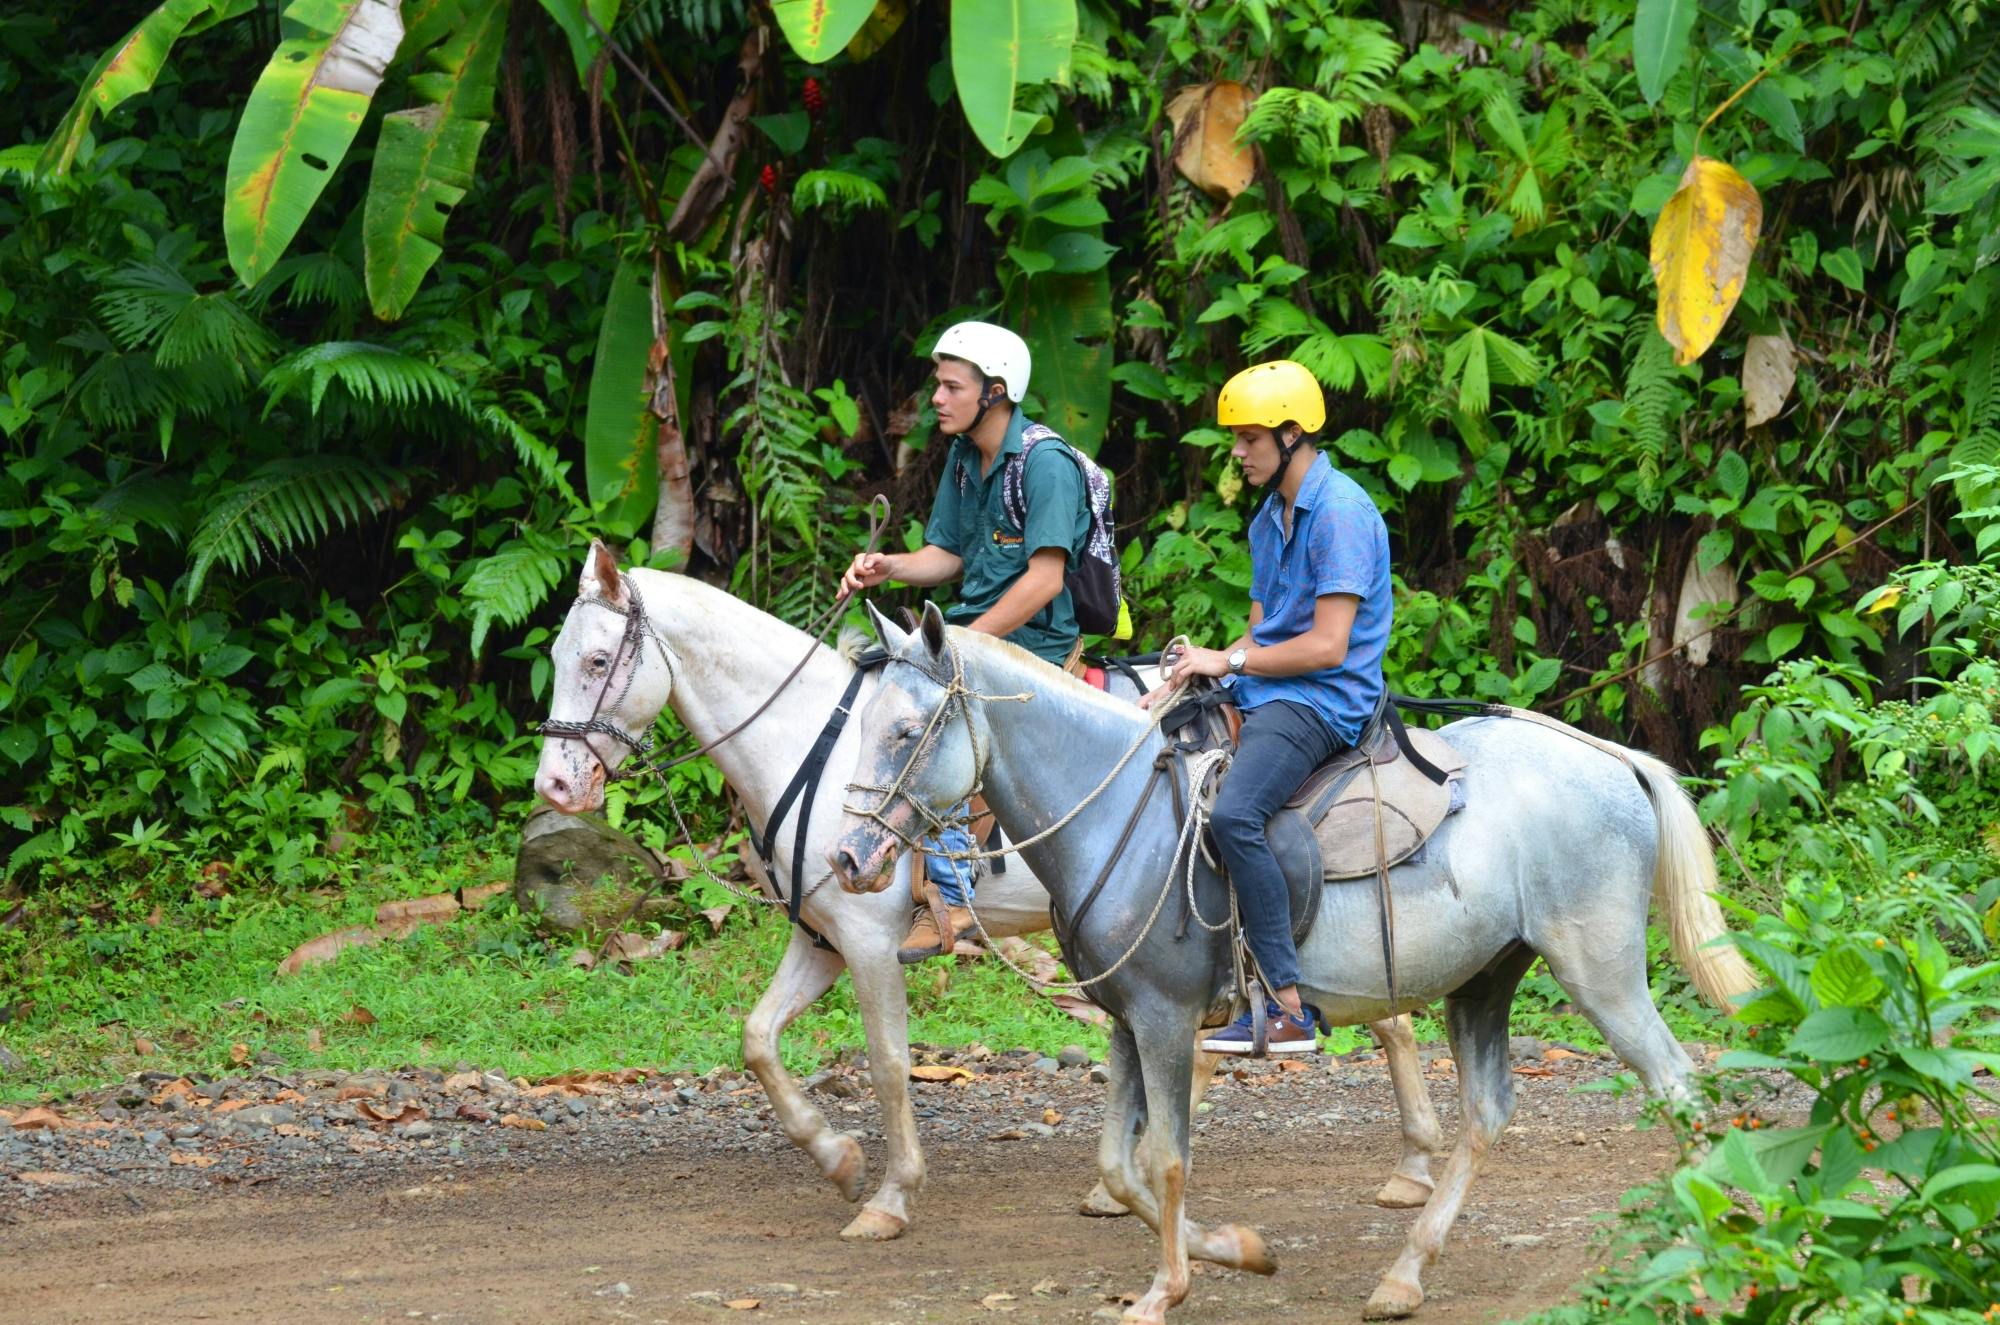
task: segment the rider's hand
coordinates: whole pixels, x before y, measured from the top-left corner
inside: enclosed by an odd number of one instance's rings
[[[1176,660],[1171,672],[1172,681],[1177,685],[1197,677],[1221,678],[1229,674],[1228,656],[1225,652],[1190,645]]]
[[[891,554],[877,552],[864,552],[857,555],[842,578],[840,587],[843,594],[850,596],[865,589],[875,587],[891,578]]]

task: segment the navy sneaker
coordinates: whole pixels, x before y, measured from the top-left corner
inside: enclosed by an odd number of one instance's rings
[[[1318,1048],[1314,1016],[1309,1010],[1301,1017],[1292,1017],[1274,1000],[1267,1004],[1266,1052],[1271,1055],[1312,1053]],[[1226,1028],[1208,1033],[1199,1043],[1203,1051],[1248,1057],[1254,1053],[1254,1034],[1251,1011],[1247,1011]]]

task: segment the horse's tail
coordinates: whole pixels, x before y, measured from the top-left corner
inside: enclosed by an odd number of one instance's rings
[[[1622,750],[1653,806],[1659,835],[1653,893],[1666,919],[1672,951],[1704,998],[1721,1010],[1731,1011],[1734,998],[1763,985],[1736,947],[1716,941],[1728,931],[1714,894],[1717,884],[1715,859],[1709,839],[1690,798],[1671,768],[1642,752]]]

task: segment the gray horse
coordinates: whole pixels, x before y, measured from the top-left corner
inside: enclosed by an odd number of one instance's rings
[[[1329,886],[1301,955],[1301,995],[1336,1025],[1381,1019],[1442,998],[1461,1091],[1463,1134],[1403,1250],[1366,1304],[1368,1318],[1405,1317],[1422,1304],[1421,1272],[1438,1254],[1480,1163],[1513,1112],[1507,1020],[1516,984],[1537,955],[1650,1090],[1680,1096],[1692,1065],[1649,1000],[1645,951],[1649,898],[1660,899],[1677,959],[1718,1006],[1758,984],[1734,948],[1711,943],[1723,934],[1709,840],[1671,770],[1652,758],[1575,732],[1526,721],[1483,716],[1450,724],[1447,737],[1467,759],[1466,808],[1446,820],[1420,860],[1393,870],[1398,1000],[1390,1002],[1375,888]],[[1009,839],[1026,843],[1086,798],[1134,744],[1140,750],[1084,816],[1023,851],[1060,914],[1072,914],[1112,850],[1164,740],[1140,712],[1064,677],[1020,648],[945,624],[933,607],[913,633],[876,618],[894,661],[858,719],[863,743],[843,832],[829,858],[843,885],[856,892],[884,886],[899,851],[936,812],[981,789]],[[1064,952],[1079,978],[1117,969],[1091,992],[1117,1018],[1099,1163],[1105,1185],[1161,1236],[1162,1259],[1149,1291],[1125,1313],[1127,1322],[1156,1323],[1189,1292],[1189,1255],[1262,1274],[1276,1270],[1258,1234],[1239,1225],[1206,1230],[1185,1218],[1190,1079],[1198,1027],[1231,1002],[1231,963],[1225,941],[1194,927],[1180,940],[1161,897],[1180,832],[1170,798],[1155,795],[1131,833],[1114,873]],[[1223,915],[1227,900],[1217,883],[1195,895],[1206,917]]]

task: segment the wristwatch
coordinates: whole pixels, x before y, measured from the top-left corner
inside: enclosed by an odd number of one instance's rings
[[[1247,647],[1238,647],[1227,656],[1228,669],[1232,675],[1243,675],[1246,666],[1248,655]]]

